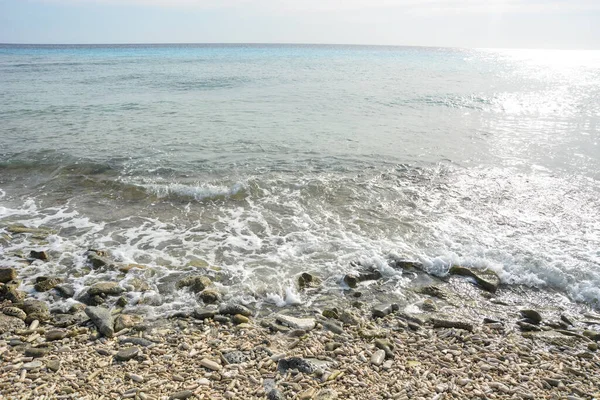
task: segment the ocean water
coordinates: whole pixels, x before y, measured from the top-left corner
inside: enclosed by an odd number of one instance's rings
[[[324,280],[322,294],[334,295],[342,290],[341,276],[354,270],[353,261],[380,269],[399,297],[411,284],[411,277],[388,267],[388,260],[399,257],[422,262],[430,273],[443,276],[453,263],[495,270],[507,285],[524,285],[555,290],[572,300],[596,306],[600,300],[600,51],[483,50],[401,47],[245,45],[26,46],[0,45],[0,234],[10,223],[55,230],[47,241],[17,235],[0,243],[1,264],[18,266],[26,289],[41,299],[52,295],[33,291],[35,276],[60,275],[79,290],[98,280],[119,279],[124,286],[136,275],[151,283],[151,292],[130,294],[158,315],[198,304],[193,295],[174,289],[174,282],[205,264],[222,271],[218,286],[227,297],[282,306],[313,301],[305,294],[295,292],[293,281],[299,272],[310,271]],[[122,276],[114,272],[88,271],[84,253],[90,248],[108,249],[118,262],[143,264],[148,267]],[[49,249],[51,262],[23,264],[17,255],[33,249]]]

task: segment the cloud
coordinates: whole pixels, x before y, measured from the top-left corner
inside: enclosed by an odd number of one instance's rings
[[[125,5],[201,9],[246,9],[277,14],[302,13],[332,13],[380,10],[398,11],[413,14],[497,13],[538,13],[543,12],[554,13],[590,11],[600,11],[600,1],[596,0],[40,0],[46,2],[69,4],[92,4]]]

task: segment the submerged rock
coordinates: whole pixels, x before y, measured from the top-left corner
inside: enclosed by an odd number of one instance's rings
[[[114,322],[110,310],[100,307],[89,306],[85,308],[85,312],[96,326],[99,332],[105,336],[109,337],[113,337],[114,333]]]
[[[35,290],[39,292],[45,292],[50,290],[54,288],[61,283],[62,283],[62,279],[55,277],[51,277],[38,281],[34,286]]]
[[[7,283],[11,281],[16,280],[17,276],[17,274],[15,268],[6,268],[2,267],[4,268],[0,268],[0,282],[3,283]]]
[[[500,284],[500,280],[496,273],[490,270],[475,270],[465,267],[455,265],[450,268],[449,274],[469,277],[474,279],[477,285],[483,289],[492,293],[496,292]]]
[[[54,233],[54,231],[50,229],[44,228],[30,228],[20,224],[10,225],[10,226],[6,227],[7,232],[14,234],[31,234],[35,236],[41,237],[45,237],[49,235]]]
[[[221,299],[221,295],[217,290],[209,289],[205,289],[198,295],[202,301],[206,304],[211,304],[219,302]]]
[[[299,290],[301,291],[308,288],[315,287],[319,286],[320,282],[320,279],[313,275],[305,272],[300,275],[297,279],[297,285]]]
[[[195,275],[184,278],[177,282],[176,287],[179,289],[185,288],[189,288],[192,292],[197,293],[201,292],[211,285],[213,283],[209,277],[202,275]]]
[[[44,261],[48,261],[49,259],[49,257],[46,251],[39,251],[31,250],[29,254],[29,256],[30,258]]]
[[[119,283],[113,282],[100,282],[92,285],[88,290],[88,294],[91,296],[101,295],[112,296],[117,296],[123,293],[126,290],[117,284]]]
[[[71,298],[75,295],[75,291],[72,285],[64,284],[62,285],[58,285],[54,287],[54,290],[62,297],[67,298]]]
[[[203,320],[204,319],[210,319],[214,318],[217,313],[217,310],[212,308],[195,308],[192,314],[194,318]]]

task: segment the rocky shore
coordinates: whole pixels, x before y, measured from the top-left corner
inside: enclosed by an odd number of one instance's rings
[[[430,277],[415,261],[391,260],[390,266],[418,276],[420,284],[411,289],[404,303],[381,301],[381,296],[367,296],[386,284],[379,271],[357,264],[354,272],[339,280],[341,296],[329,305],[317,302],[309,306],[259,308],[227,299],[213,284],[216,270],[203,267],[176,282],[173,289],[196,294],[199,306],[192,311],[183,310],[168,318],[150,319],[135,310],[127,293],[145,290],[146,282],[101,281],[77,294],[64,277],[35,277],[33,292],[22,292],[19,267],[0,267],[0,399],[321,399],[600,399],[600,358],[597,351],[600,338],[600,315],[584,306],[570,306],[553,303],[545,293],[536,293],[537,302],[522,303],[530,294],[515,298],[515,290],[502,287],[496,274],[454,265],[446,278]],[[125,275],[143,265],[118,265],[106,251],[90,250],[85,253],[91,269],[112,269]],[[296,278],[297,290],[308,294],[319,291],[322,278],[305,272]],[[51,298],[72,300],[69,310],[54,307],[52,300],[40,301],[35,295],[52,292]],[[53,256],[44,251],[33,251],[23,259],[32,263],[45,263]],[[12,234],[37,234],[31,231]]]

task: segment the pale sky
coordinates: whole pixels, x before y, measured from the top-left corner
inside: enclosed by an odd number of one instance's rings
[[[521,48],[600,49],[600,0],[0,0],[0,43],[319,43]]]

